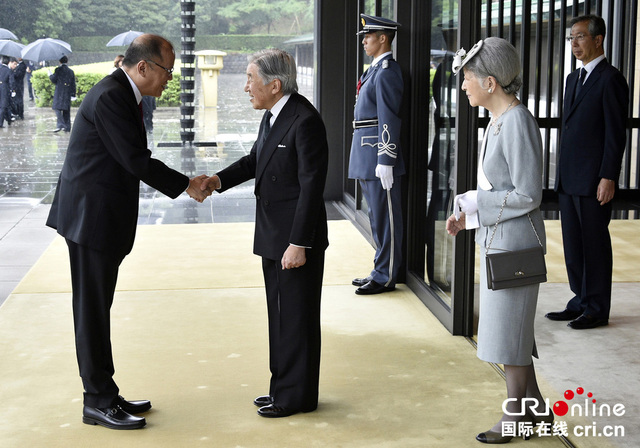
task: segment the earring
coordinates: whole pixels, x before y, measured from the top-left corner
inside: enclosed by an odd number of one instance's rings
[[[490,95],[493,91],[493,89],[491,88],[490,89],[489,87],[488,92]]]

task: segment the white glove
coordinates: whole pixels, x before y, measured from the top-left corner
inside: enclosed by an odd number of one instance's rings
[[[478,212],[477,197],[478,193],[477,190],[470,190],[463,194],[456,195],[454,199],[453,211],[457,221],[460,219],[460,213],[463,212],[467,215],[473,215]]]
[[[381,183],[384,190],[390,190],[392,187],[394,181],[393,176],[393,166],[383,165],[379,164],[376,166],[375,173],[376,177],[380,178]]]
[[[77,98],[78,97],[73,96],[71,97],[70,98],[71,101],[75,101]]]
[[[53,74],[52,71],[48,68],[47,67],[48,75],[51,76]]]

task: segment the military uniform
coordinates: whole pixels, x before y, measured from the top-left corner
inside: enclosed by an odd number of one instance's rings
[[[49,77],[51,81],[56,85],[52,106],[56,113],[57,119],[57,123],[56,130],[63,130],[67,132],[71,130],[70,110],[71,104],[71,97],[76,96],[76,88],[75,73],[67,65],[63,63]]]
[[[403,92],[403,81],[400,67],[390,52],[378,57],[362,76],[358,84],[358,89],[354,111],[353,134],[348,173],[349,178],[358,180],[368,205],[372,235],[376,246],[373,270],[367,279],[372,280],[390,290],[394,288],[402,259],[403,222],[401,204],[401,176],[406,173],[400,146],[400,136],[401,126],[400,111]],[[396,29],[398,24],[389,20],[366,15],[362,15],[364,28],[359,34],[369,33],[382,29]],[[376,177],[376,168],[379,164],[393,167],[394,182],[391,188],[386,190],[382,187],[381,180]]]

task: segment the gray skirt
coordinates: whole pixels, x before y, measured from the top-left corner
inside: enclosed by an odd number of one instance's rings
[[[487,288],[485,248],[481,246],[480,263],[480,295],[477,356],[482,360],[499,364],[523,366],[531,364],[533,356],[538,357],[534,336],[534,324],[539,288],[539,284],[525,286],[494,291]]]

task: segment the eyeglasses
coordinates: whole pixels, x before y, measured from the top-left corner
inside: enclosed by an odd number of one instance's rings
[[[574,40],[578,42],[583,42],[587,37],[591,37],[591,36],[580,33],[580,34],[573,36],[573,35],[566,37],[566,41],[571,44]]]
[[[146,60],[144,61],[152,63],[154,64],[166,71],[169,75],[172,75],[174,68],[169,69],[161,65],[154,61],[150,60]]]

